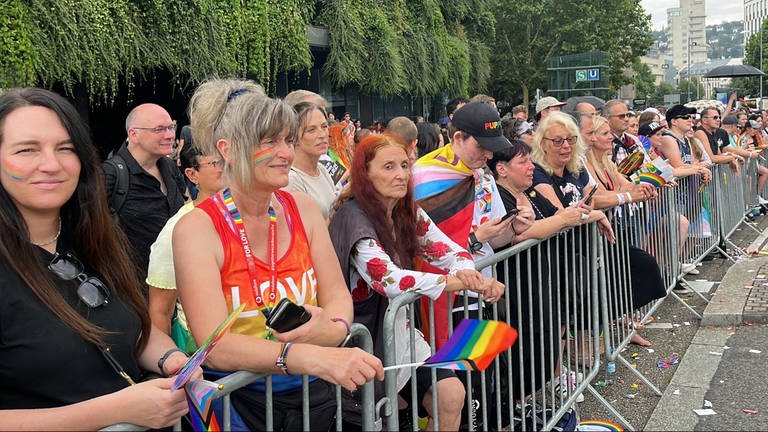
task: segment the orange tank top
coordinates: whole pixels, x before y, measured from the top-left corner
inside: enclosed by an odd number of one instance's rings
[[[231,328],[231,332],[264,338],[268,336],[264,312],[256,306],[255,296],[248,269],[248,264],[242,242],[228,222],[227,209],[219,206],[223,201],[219,192],[219,203],[212,196],[197,207],[208,214],[221,240],[224,253],[224,258],[220,273],[222,289],[230,312],[244,303],[248,304]],[[285,216],[292,236],[290,245],[284,255],[277,260],[277,294],[273,306],[285,296],[300,305],[306,304],[317,305],[317,282],[311,258],[310,247],[300,215],[294,199],[290,193],[276,190],[275,195],[282,204]],[[253,256],[256,268],[257,281],[265,299],[268,298],[270,279],[269,264]],[[267,242],[267,238],[252,238],[251,244],[262,241]]]

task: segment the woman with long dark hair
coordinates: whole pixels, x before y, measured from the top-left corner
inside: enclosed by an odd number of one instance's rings
[[[96,430],[122,421],[157,429],[174,424],[187,410],[183,391],[169,391],[173,378],[157,379],[137,384],[144,370],[165,375],[177,371],[187,359],[168,337],[151,325],[134,264],[127,251],[126,242],[110,216],[98,158],[87,129],[72,105],[61,97],[41,88],[12,89],[0,98],[0,260],[0,414],[4,428],[43,430],[49,429]]]
[[[355,303],[355,320],[367,326],[374,338],[374,347],[377,355],[382,355],[382,319],[389,300],[406,291],[417,292],[436,300],[444,291],[471,290],[483,294],[485,301],[498,302],[504,288],[500,283],[477,272],[470,254],[446,236],[414,201],[408,153],[412,150],[396,137],[385,133],[368,136],[357,146],[352,164],[350,186],[340,197],[329,227],[337,254]],[[452,372],[437,370],[437,376],[439,425],[430,425],[438,430],[458,430],[465,391],[462,384]],[[415,325],[407,320],[405,308],[400,308],[395,319],[395,340],[401,341],[396,349],[397,363],[424,361],[430,354],[430,347],[419,332],[411,354],[409,343],[409,328]],[[425,412],[432,417],[432,392],[429,368],[417,368],[417,398]],[[413,270],[415,260],[422,260],[449,273],[435,274]],[[398,389],[408,388],[406,384],[411,375],[407,368],[397,375]]]

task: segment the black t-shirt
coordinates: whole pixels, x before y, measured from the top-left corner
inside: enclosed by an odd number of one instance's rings
[[[57,318],[21,280],[4,259],[0,259],[0,409],[26,409],[64,406],[114,392],[126,387],[127,383],[114,371],[96,346],[87,342]],[[139,337],[141,323],[134,311],[110,291],[109,303],[93,310],[80,301],[76,292],[79,283],[62,280],[51,273],[52,278],[66,300],[83,316],[93,323],[114,333],[105,338],[114,356],[135,382],[141,376],[134,350]],[[46,268],[53,255],[39,248],[42,271],[50,272]],[[88,276],[97,276],[94,272],[86,269]],[[66,250],[63,244],[60,252]]]
[[[709,141],[709,145],[714,155],[720,154],[720,149],[724,147],[729,145],[729,139],[728,135],[726,131],[720,128],[715,129],[715,131],[711,134],[704,129],[703,127],[699,127],[698,130],[702,130],[705,134]]]

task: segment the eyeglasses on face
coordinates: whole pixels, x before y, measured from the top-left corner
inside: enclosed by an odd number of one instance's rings
[[[61,279],[66,280],[77,280],[79,284],[77,291],[78,296],[85,304],[91,308],[96,308],[108,304],[109,295],[109,291],[102,281],[96,277],[86,275],[84,272],[84,266],[76,257],[67,252],[62,254],[56,253],[51,261],[48,265],[48,269]]]
[[[689,115],[682,115],[674,117],[676,119],[691,120],[692,118],[692,116],[688,114]]]
[[[222,159],[217,159],[212,161],[206,162],[202,162],[197,164],[198,169],[204,166],[208,166],[213,168],[215,169],[219,167],[223,167],[224,165],[224,160]]]
[[[621,113],[623,114],[618,114],[610,115],[610,117],[613,117],[618,118],[623,120],[627,118],[629,115],[629,113]]]
[[[561,147],[565,142],[569,142],[567,143],[572,146],[577,142],[578,136],[570,136],[572,137],[559,138],[561,137],[555,138],[543,137],[543,139],[553,142],[551,143],[556,147]]]
[[[171,125],[165,126],[151,127],[153,128],[145,127],[133,127],[132,129],[149,131],[153,133],[158,134],[166,132],[175,132],[177,128],[177,124],[174,120]]]
[[[720,120],[722,118],[719,116],[713,116],[709,117],[702,117],[704,118],[708,118],[716,120]]]

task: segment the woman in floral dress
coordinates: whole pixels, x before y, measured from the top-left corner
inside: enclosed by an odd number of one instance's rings
[[[485,300],[496,302],[503,292],[504,286],[494,279],[486,278],[476,271],[470,254],[442,233],[423,210],[418,207],[412,197],[411,176],[406,145],[393,136],[384,134],[367,136],[356,148],[351,169],[351,186],[339,197],[329,228],[345,279],[350,287],[355,307],[355,321],[366,325],[373,336],[375,354],[382,356],[383,337],[382,332],[384,314],[389,300],[404,292],[416,292],[434,299],[444,292],[468,289],[482,294]],[[462,384],[452,371],[437,369],[438,409],[439,426],[431,424],[432,396],[430,368],[416,368],[417,398],[430,418],[430,428],[441,430],[457,430],[466,393]],[[396,360],[397,364],[422,361],[430,356],[430,347],[417,330],[413,353],[408,340],[412,324],[408,321],[405,308],[400,308],[395,319]],[[412,270],[417,259],[449,271],[446,275],[427,273]],[[398,389],[409,390],[410,369],[404,367],[397,375]],[[345,404],[354,412],[355,403]],[[353,401],[356,395],[345,395]]]

